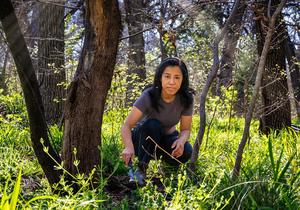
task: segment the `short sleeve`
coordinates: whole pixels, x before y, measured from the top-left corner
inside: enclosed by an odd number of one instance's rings
[[[188,108],[184,108],[181,114],[181,115],[186,116],[192,116],[193,114],[194,99],[193,99],[191,104],[190,104]]]
[[[148,91],[144,91],[138,99],[134,102],[133,106],[137,108],[143,113],[145,114],[149,112],[149,109],[151,105],[150,96]]]

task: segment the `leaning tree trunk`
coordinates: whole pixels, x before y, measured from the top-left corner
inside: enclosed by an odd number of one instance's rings
[[[39,36],[38,45],[38,67],[37,74],[41,93],[45,111],[46,122],[50,124],[59,123],[63,109],[63,100],[65,96],[65,84],[66,79],[64,67],[64,0],[55,1],[61,5],[49,3],[40,3],[35,8],[39,10],[39,16],[37,20],[39,29],[38,32]]]
[[[245,124],[241,141],[240,141],[236,156],[236,158],[234,168],[232,172],[232,180],[234,180],[239,176],[240,172],[243,155],[243,152],[247,141],[249,137],[250,126],[253,114],[261,85],[264,72],[267,61],[268,52],[271,45],[271,41],[274,36],[275,26],[275,24],[277,17],[281,11],[286,2],[286,0],[282,0],[275,12],[273,8],[271,13],[275,13],[272,16],[268,21],[266,26],[268,26],[267,31],[263,45],[262,53],[261,54],[259,60],[255,82],[255,86],[254,87],[251,101],[247,110],[247,113],[245,119]],[[254,5],[253,10],[254,8],[254,11],[258,8]],[[258,18],[261,16],[257,16],[254,18]]]
[[[262,98],[263,108],[260,123],[260,131],[266,134],[269,134],[271,130],[278,130],[291,125],[291,113],[288,94],[288,89],[286,73],[285,56],[285,39],[286,29],[283,23],[283,18],[280,13],[276,21],[276,28],[272,37],[270,49],[268,53],[264,73],[262,79]],[[262,48],[266,38],[268,21],[268,4],[269,0],[265,0],[254,5],[254,11],[257,17],[256,22],[257,46],[259,56],[262,52]],[[272,1],[270,12],[271,10],[271,13],[275,11],[274,7],[280,3],[280,0]]]
[[[118,0],[107,1],[103,0],[91,1],[93,0],[86,0],[86,22],[85,41],[81,59],[69,92],[65,106],[65,119],[63,149],[63,156],[65,167],[71,174],[84,173],[88,175],[95,166],[99,165],[100,161],[101,132],[102,118],[106,98],[111,82],[116,58],[119,36],[121,28],[121,23],[118,5]],[[75,159],[80,161],[78,167],[74,164]]]
[[[247,7],[246,1],[241,1],[239,5],[237,5],[238,7],[238,11],[234,16],[231,23],[230,24],[228,29],[228,33],[225,34],[224,41],[224,45],[222,51],[222,55],[220,65],[220,72],[218,76],[217,93],[218,96],[221,96],[221,87],[228,87],[232,82],[232,73],[234,65],[235,55],[236,48],[238,40],[240,36],[240,32],[242,28],[243,24],[243,18],[245,11]]]
[[[20,80],[24,96],[29,119],[31,139],[34,151],[43,170],[51,186],[54,184],[59,182],[62,171],[53,169],[56,163],[61,163],[60,157],[58,155],[54,150],[49,141],[47,133],[47,127],[44,116],[44,110],[36,76],[26,44],[18,23],[12,4],[10,0],[0,0],[0,18],[9,48],[14,59],[17,70]],[[43,144],[47,150],[48,150],[48,154],[43,151]],[[41,140],[44,140],[42,145]]]
[[[128,26],[129,40],[128,63],[127,77],[126,100],[126,106],[132,106],[134,101],[136,97],[136,91],[143,89],[144,84],[146,77],[145,63],[144,40],[143,33],[140,32],[143,31],[143,16],[144,14],[142,1],[138,0],[125,0],[124,2],[126,14],[126,21]]]

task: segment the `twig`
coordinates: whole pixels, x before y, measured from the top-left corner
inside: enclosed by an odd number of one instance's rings
[[[161,147],[149,136],[147,136],[146,140],[150,139],[156,146],[157,147],[160,149],[173,159],[177,161],[178,163],[183,164],[183,163],[169,153]]]
[[[76,9],[80,7],[78,7],[68,6],[63,3],[56,3],[53,1],[48,1],[37,0],[34,2],[42,3],[43,4],[47,4],[63,7],[69,9]]]

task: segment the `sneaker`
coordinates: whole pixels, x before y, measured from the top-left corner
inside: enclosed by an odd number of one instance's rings
[[[144,186],[145,184],[145,175],[141,172],[139,168],[138,168],[135,173],[134,176],[135,177],[137,181],[139,186]]]
[[[131,160],[128,165],[129,167],[128,175],[129,177],[129,182],[130,184],[135,183],[139,185],[140,186],[144,186],[145,184],[145,180],[146,174],[147,164],[143,163],[144,162],[139,163],[136,171],[134,171],[133,165]]]
[[[128,173],[129,179],[130,184],[132,182],[134,182],[134,171],[132,166],[130,166]]]
[[[132,168],[130,168],[128,173],[129,177],[129,183],[136,183],[140,186],[144,186],[145,182],[145,175],[138,169],[134,172]]]

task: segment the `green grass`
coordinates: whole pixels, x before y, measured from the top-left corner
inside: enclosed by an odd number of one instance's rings
[[[262,136],[258,134],[258,121],[253,121],[250,132],[251,138],[244,151],[241,174],[237,181],[232,182],[230,178],[235,161],[235,155],[243,131],[244,119],[238,118],[232,118],[229,123],[228,117],[215,117],[211,122],[211,116],[208,116],[208,121],[211,125],[203,140],[195,174],[190,174],[185,165],[179,170],[171,170],[163,164],[152,162],[148,170],[151,177],[159,177],[165,188],[165,193],[157,192],[156,186],[152,182],[148,181],[146,186],[133,191],[131,197],[116,200],[102,190],[108,176],[115,175],[126,175],[127,170],[119,156],[122,149],[120,134],[121,125],[126,115],[126,111],[112,111],[105,113],[102,131],[102,166],[97,168],[96,172],[102,175],[101,185],[93,189],[89,189],[82,184],[83,188],[77,194],[71,193],[65,196],[60,196],[53,194],[33,152],[31,145],[28,127],[21,113],[12,109],[12,114],[8,118],[0,116],[0,196],[3,201],[0,205],[10,205],[15,206],[19,209],[108,209],[127,209],[131,206],[137,209],[298,209],[300,204],[300,160],[299,156],[300,146],[300,137],[288,130],[283,131],[278,135]],[[50,128],[52,135],[52,141],[56,149],[60,150],[62,134],[58,127],[54,126]],[[193,144],[197,134],[199,122],[199,117],[195,115],[190,142]],[[165,175],[161,175],[158,168],[162,168]],[[87,178],[82,178],[80,182],[85,183]],[[22,170],[21,179],[18,173]],[[23,110],[19,106],[17,110]]]

